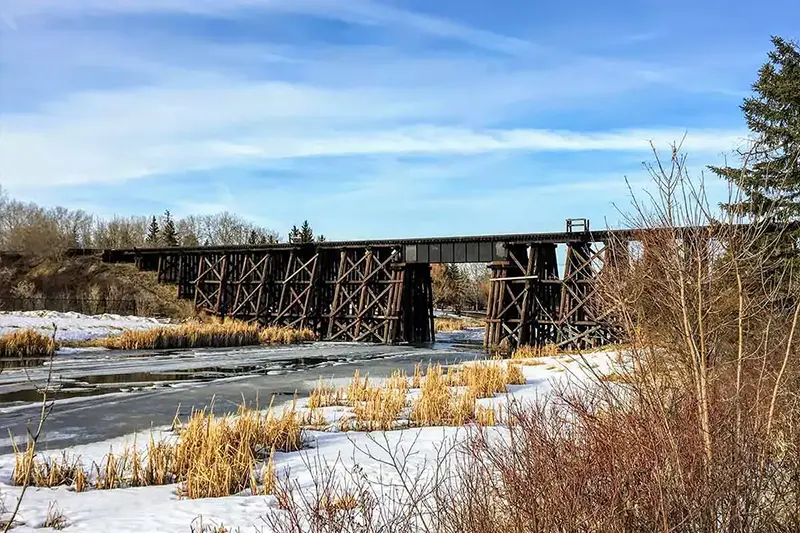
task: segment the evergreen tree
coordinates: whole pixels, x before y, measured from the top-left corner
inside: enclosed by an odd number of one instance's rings
[[[314,242],[314,237],[313,230],[307,220],[305,220],[299,229],[293,225],[288,236],[290,242],[295,243],[310,243]]]
[[[316,242],[321,243],[326,241],[326,239],[324,235],[318,235],[316,238]]]
[[[269,243],[269,235],[263,230],[254,228],[250,230],[247,242],[248,245],[264,245]]]
[[[745,155],[744,168],[728,167],[711,167],[712,171],[739,187],[743,194],[742,201],[722,206],[731,213],[746,215],[769,215],[784,222],[800,215],[800,49],[796,43],[773,37],[772,42],[774,49],[768,53],[769,60],[760,68],[758,80],[753,85],[754,95],[745,99],[741,107],[750,130],[756,134],[756,149]]]
[[[146,243],[150,245],[155,246],[159,243],[159,234],[160,232],[159,225],[155,216],[153,216],[148,228],[146,239]]]
[[[299,234],[300,242],[305,243],[309,243],[314,242],[314,238],[313,231],[310,225],[305,219],[300,229]]]
[[[300,242],[299,238],[299,234],[300,232],[296,225],[293,225],[289,232],[288,237],[288,241],[291,243]]]
[[[166,210],[163,218],[163,222],[161,234],[162,242],[165,246],[178,246],[178,238],[177,231],[169,210]]]

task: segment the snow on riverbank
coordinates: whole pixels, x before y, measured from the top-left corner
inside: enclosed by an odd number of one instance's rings
[[[185,532],[199,515],[205,524],[224,524],[229,531],[237,527],[244,531],[269,531],[260,518],[268,513],[279,512],[275,496],[252,496],[240,495],[214,499],[178,500],[176,485],[110,490],[93,490],[83,493],[76,493],[68,488],[46,489],[31,488],[25,496],[18,519],[21,523],[14,532],[34,532],[44,521],[50,504],[55,502],[66,518],[71,532],[114,531],[118,533],[138,533],[142,531]],[[320,475],[314,464],[336,465],[340,474],[355,467],[376,486],[386,486],[393,481],[399,481],[399,475],[386,467],[387,451],[401,449],[407,454],[407,476],[413,478],[417,471],[428,473],[437,462],[439,450],[466,436],[468,428],[432,427],[368,433],[361,432],[311,431],[307,433],[309,448],[298,452],[275,454],[276,471],[282,476],[288,470],[290,477],[307,497],[312,497],[314,475]],[[532,401],[547,395],[553,386],[568,379],[582,380],[590,370],[604,374],[618,367],[617,354],[612,352],[597,352],[582,359],[566,356],[539,358],[538,364],[522,366],[527,384],[509,387],[509,392],[478,401],[481,405],[497,407],[513,399],[521,402]],[[68,448],[66,452],[71,456],[80,455],[84,465],[100,463],[111,446],[117,453],[134,440],[133,435],[112,440]],[[5,495],[6,507],[14,507],[21,488],[8,486],[14,463],[13,455],[0,456],[0,494]],[[330,423],[351,412],[349,408],[333,407],[323,410]],[[147,441],[150,433],[138,433],[136,440],[141,446]],[[60,449],[47,452],[52,456],[60,455]],[[410,391],[411,397],[419,391]]]
[[[106,337],[120,333],[123,329],[148,330],[168,324],[170,320],[145,317],[116,315],[112,314],[94,315],[87,315],[71,312],[64,313],[51,311],[28,311],[24,312],[0,312],[0,335],[23,329],[33,329],[45,335],[52,335],[54,323],[57,327],[56,340],[61,342],[82,341]]]

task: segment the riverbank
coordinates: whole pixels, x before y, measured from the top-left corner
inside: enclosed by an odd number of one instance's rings
[[[243,530],[262,527],[261,515],[278,512],[278,502],[274,496],[249,496],[245,494],[224,498],[197,500],[180,500],[177,485],[89,491],[79,494],[66,488],[30,490],[23,503],[19,531],[33,530],[46,520],[48,507],[55,503],[62,512],[72,531],[92,531],[113,529],[120,532],[148,530],[155,531],[186,531],[198,516],[202,516],[205,523],[224,523],[227,528],[239,527]],[[403,449],[413,453],[408,460],[409,473],[425,471],[425,465],[434,464],[441,449],[459,441],[469,429],[464,427],[429,427],[380,432],[341,431],[341,422],[354,414],[351,407],[336,406],[320,410],[329,427],[324,431],[309,429],[305,431],[306,448],[298,452],[274,454],[274,467],[279,476],[288,475],[302,493],[310,494],[314,489],[314,482],[327,466],[345,475],[356,468],[375,483],[381,473],[384,481],[397,480],[397,475],[386,471],[381,461],[386,459],[389,450]],[[526,384],[508,386],[507,392],[476,400],[480,406],[500,411],[511,402],[530,402],[548,394],[552,387],[571,379],[581,379],[587,360],[598,371],[611,369],[615,365],[616,355],[602,352],[590,355],[586,360],[564,356],[548,358],[540,364],[521,366]],[[80,455],[84,464],[101,463],[110,449],[120,450],[134,441],[144,443],[149,437],[149,431],[115,439],[47,451],[48,455],[58,455],[63,452],[73,456]],[[0,490],[7,494],[9,504],[19,492],[19,488],[8,486],[13,465],[13,455],[0,456]],[[408,394],[409,403],[420,394],[419,388],[409,388]],[[333,377],[331,383],[346,383],[350,379]],[[298,405],[299,411],[308,411],[301,400]]]

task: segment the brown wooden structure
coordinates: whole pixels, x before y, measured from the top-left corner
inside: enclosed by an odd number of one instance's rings
[[[160,282],[177,285],[179,297],[193,301],[197,309],[215,315],[268,324],[313,328],[322,340],[388,343],[434,341],[432,284],[430,270],[431,263],[487,263],[491,273],[485,340],[485,347],[551,344],[589,346],[612,341],[612,335],[593,303],[593,282],[605,262],[612,232],[591,232],[585,219],[568,220],[566,232],[461,237],[190,248],[151,248],[104,251],[106,262],[135,262],[143,270],[156,271]],[[557,248],[563,249],[563,269],[559,264]]]

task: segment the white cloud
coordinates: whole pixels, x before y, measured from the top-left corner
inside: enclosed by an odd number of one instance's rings
[[[28,112],[0,111],[0,182],[15,189],[123,181],[147,176],[244,165],[261,165],[301,158],[413,154],[434,155],[502,154],[512,152],[647,151],[649,139],[661,145],[681,139],[684,130],[669,129],[604,131],[595,133],[541,129],[537,113],[551,113],[575,106],[603,105],[603,99],[649,88],[665,80],[664,70],[632,62],[563,57],[502,59],[453,53],[405,54],[394,48],[359,46],[315,49],[302,45],[280,47],[183,42],[127,43],[127,38],[100,32],[95,21],[78,37],[68,30],[20,31],[2,61],[17,61],[33,79],[15,82],[21,87],[55,85],[45,99],[27,103]],[[63,14],[183,12],[238,16],[251,8],[277,13],[286,11],[336,18],[356,23],[394,26],[458,40],[493,50],[532,51],[530,44],[448,21],[368,1],[298,0],[5,0],[3,15],[25,30],[25,18]],[[121,84],[113,89],[77,92],[67,83],[41,78],[52,67],[75,73],[113,70],[112,83],[134,72],[139,86]],[[690,129],[685,149],[713,153],[730,150],[741,143],[741,132]],[[280,64],[261,70],[265,51]],[[52,57],[52,49],[67,51]]]
[[[242,89],[208,93],[173,94],[171,99],[160,91],[142,91],[134,101],[107,94],[78,96],[35,115],[8,115],[0,118],[0,181],[11,187],[35,187],[119,181],[152,175],[240,165],[254,165],[264,161],[297,158],[389,154],[455,155],[515,151],[529,152],[618,151],[646,152],[650,140],[661,146],[682,139],[683,130],[624,130],[611,132],[589,133],[528,128],[494,129],[429,125],[415,108],[383,99],[380,93],[348,91],[341,92],[271,84],[259,91]],[[742,131],[690,131],[684,147],[687,151],[718,152],[730,150],[743,142]],[[414,119],[411,126],[396,126],[395,119]]]
[[[258,10],[268,13],[295,13],[319,16],[355,24],[389,26],[397,27],[439,37],[453,39],[491,50],[512,53],[530,52],[535,48],[532,44],[520,39],[474,28],[446,19],[408,11],[369,0],[129,0],[7,0],[2,12],[7,20],[38,15],[124,13],[132,14],[167,12],[228,16],[247,10]]]

